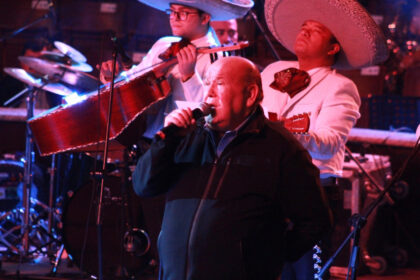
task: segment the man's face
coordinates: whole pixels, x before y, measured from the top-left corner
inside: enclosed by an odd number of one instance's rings
[[[176,13],[186,12],[187,16],[185,20],[180,20],[179,16],[171,15],[169,16],[171,29],[174,36],[178,36],[183,37],[188,39],[192,39],[196,37],[197,30],[201,28],[203,24],[202,22],[202,18],[199,13],[197,9],[175,4],[171,4],[170,9]]]
[[[331,49],[331,40],[333,37],[332,33],[325,26],[318,22],[309,20],[302,25],[301,29],[296,38],[294,46],[295,53],[298,57],[303,58],[316,58],[325,57]]]
[[[222,58],[211,65],[207,73],[204,83],[205,94],[204,101],[205,102],[214,107],[214,111],[210,117],[207,120],[212,129],[223,132],[234,129],[246,118],[248,111],[246,104],[248,94],[246,94],[246,86],[242,81],[240,72],[233,75],[235,67],[236,68],[234,63],[225,63]]]
[[[227,21],[213,21],[212,20],[211,25],[214,29],[221,44],[225,44],[224,45],[238,42],[237,24],[236,20],[229,20]]]

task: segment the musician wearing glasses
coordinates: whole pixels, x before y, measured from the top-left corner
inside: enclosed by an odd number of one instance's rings
[[[253,2],[249,0],[249,5],[243,5],[243,1],[234,1],[224,2],[216,0],[210,1],[188,1],[188,7],[184,1],[162,0],[139,0],[140,2],[167,13],[173,36],[167,36],[159,39],[151,48],[140,64],[128,70],[126,74],[134,77],[143,73],[142,69],[149,69],[169,56],[176,56],[178,63],[167,71],[166,78],[172,90],[167,97],[151,106],[145,115],[146,129],[143,136],[150,139],[162,128],[165,115],[177,108],[175,101],[184,101],[201,102],[203,97],[203,85],[202,78],[205,71],[211,63],[211,58],[209,54],[197,54],[196,48],[201,47],[216,46],[220,45],[214,31],[210,26],[210,20],[225,20],[242,16],[252,7]],[[106,61],[101,68],[101,81],[105,83],[111,80],[112,61]],[[169,48],[174,43],[182,41],[177,48]]]

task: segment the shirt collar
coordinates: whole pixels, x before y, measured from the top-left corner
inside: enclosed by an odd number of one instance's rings
[[[216,40],[214,36],[214,32],[212,28],[210,27],[206,35],[204,36],[191,41],[191,43],[197,47],[210,46],[215,46],[219,45]]]

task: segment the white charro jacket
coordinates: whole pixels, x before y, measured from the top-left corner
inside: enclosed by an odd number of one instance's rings
[[[313,159],[313,163],[320,169],[321,178],[332,176],[341,176],[345,149],[345,145],[349,133],[359,117],[360,98],[355,84],[349,79],[337,73],[329,67],[321,67],[312,69],[308,72],[311,77],[311,81],[308,87],[296,95],[291,99],[288,94],[274,89],[269,86],[274,79],[274,74],[284,69],[291,67],[298,68],[298,61],[278,61],[267,66],[262,73],[262,77],[264,96],[262,104],[267,114],[269,112],[276,114],[278,118],[281,117],[289,118],[296,115],[304,113],[309,113],[310,117],[310,124],[308,133],[295,135],[300,142],[309,152]]]

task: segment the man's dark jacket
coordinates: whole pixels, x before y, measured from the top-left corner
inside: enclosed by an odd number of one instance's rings
[[[154,142],[149,150],[140,158],[133,176],[134,188],[137,194],[144,197],[167,193],[167,199],[163,221],[158,243],[162,279],[275,279],[284,260],[295,260],[314,245],[330,227],[329,214],[322,191],[319,186],[319,171],[311,162],[310,156],[291,134],[278,124],[271,122],[264,118],[261,107],[256,112],[239,132],[238,136],[225,148],[219,158],[216,154],[216,146],[209,130],[203,127],[198,127],[184,137],[172,137]]]

